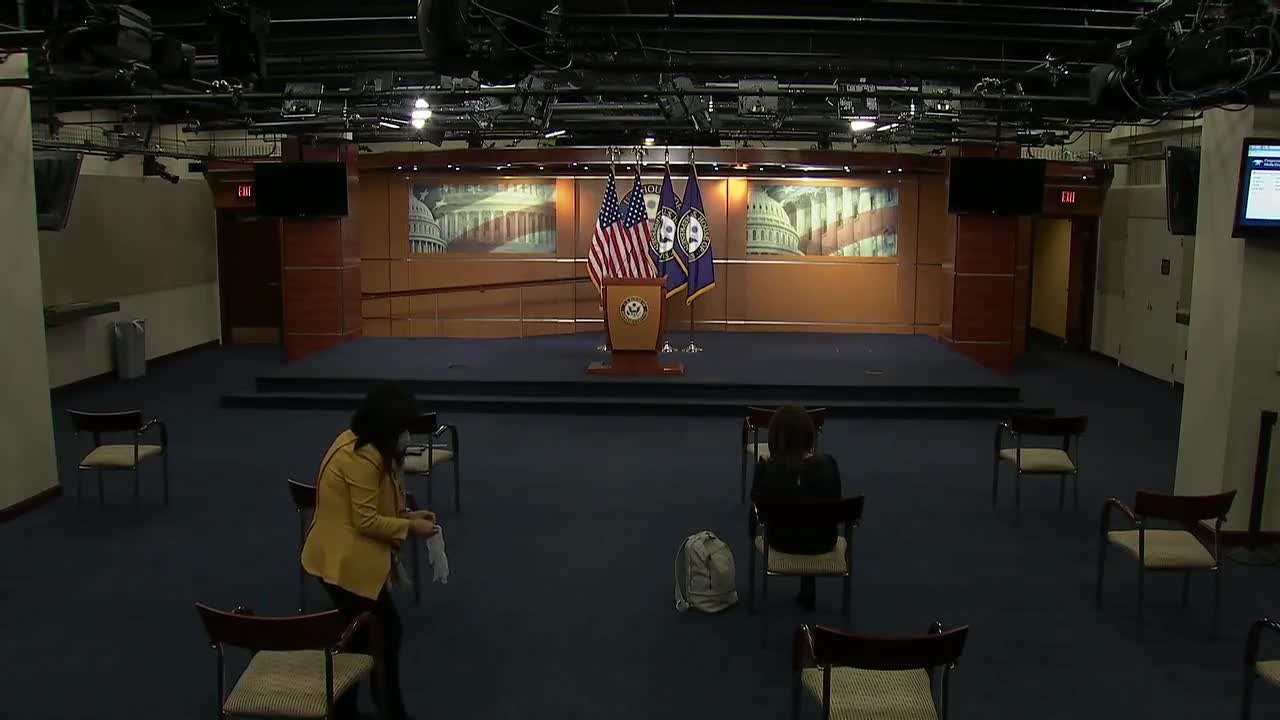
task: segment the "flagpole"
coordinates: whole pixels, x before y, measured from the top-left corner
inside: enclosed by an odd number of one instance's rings
[[[676,348],[670,344],[669,338],[664,337],[664,341],[659,353],[667,354],[677,352]],[[670,153],[669,146],[666,146],[664,156],[664,165],[669,175],[670,167]],[[669,304],[671,297],[665,296],[663,301]],[[664,335],[667,328],[663,327]],[[664,289],[664,297],[667,292]]]
[[[618,151],[616,147],[610,146],[607,151],[609,156],[610,175],[614,174],[614,167],[616,158]],[[607,326],[602,324],[602,332],[605,336],[605,343],[597,346],[595,350],[599,353],[608,352],[607,341]],[[600,305],[603,313],[603,294],[604,290],[602,286],[599,290],[601,294],[600,301]]]
[[[697,345],[695,341],[695,324],[694,319],[695,303],[689,302],[689,343],[684,349],[684,353],[698,353],[703,352],[703,348]],[[695,154],[694,148],[690,146],[689,151],[690,179],[696,178]]]

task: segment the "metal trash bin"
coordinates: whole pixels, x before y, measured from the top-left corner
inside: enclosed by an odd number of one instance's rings
[[[145,341],[146,331],[144,318],[113,322],[114,347],[117,376],[121,379],[131,379],[144,376],[146,369],[146,346]]]

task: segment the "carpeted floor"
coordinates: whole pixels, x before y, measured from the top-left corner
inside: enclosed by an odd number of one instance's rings
[[[731,419],[457,415],[464,443],[464,515],[452,514],[447,482],[437,494],[453,572],[450,585],[428,587],[421,608],[402,597],[408,637],[403,677],[409,706],[418,718],[730,718],[744,720],[786,717],[790,630],[806,617],[791,605],[792,587],[778,587],[771,612],[775,623],[768,650],[758,649],[758,619],[737,608],[719,616],[682,616],[672,609],[672,559],[680,539],[699,529],[713,529],[733,543],[745,592],[745,509],[737,503],[737,423]],[[1178,431],[1179,392],[1100,360],[1041,350],[1016,377],[1030,399],[1093,418],[1084,449],[1080,514],[1056,512],[1056,488],[1027,489],[1021,529],[989,510],[990,422],[832,420],[822,443],[840,461],[846,490],[867,495],[866,525],[855,535],[854,628],[868,632],[915,633],[934,620],[972,626],[969,646],[952,682],[954,718],[1225,718],[1236,713],[1244,632],[1251,619],[1276,610],[1277,571],[1228,565],[1222,638],[1207,640],[1209,585],[1196,583],[1189,610],[1178,607],[1177,581],[1170,578],[1149,587],[1148,642],[1134,643],[1132,566],[1114,555],[1104,614],[1091,607],[1098,510],[1104,497],[1171,487]],[[191,604],[247,605],[262,613],[290,613],[294,607],[297,521],[282,483],[289,474],[310,479],[323,450],[348,419],[341,413],[219,410],[216,398],[278,362],[262,351],[221,348],[158,365],[147,379],[131,384],[102,383],[55,394],[57,408],[103,409],[134,405],[168,420],[173,444],[174,503],[162,511],[157,474],[144,479],[144,505],[134,509],[127,480],[114,482],[104,511],[92,496],[77,509],[73,489],[58,503],[0,527],[0,626],[4,717],[26,720],[100,718],[172,719],[214,717],[214,662]],[[839,582],[819,583],[819,622],[839,623]],[[64,478],[72,478],[73,439],[58,415]],[[1280,694],[1262,689],[1258,718],[1280,711]]]

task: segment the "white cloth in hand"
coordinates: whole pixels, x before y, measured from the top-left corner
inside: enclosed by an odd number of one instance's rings
[[[437,533],[426,539],[429,563],[433,566],[433,581],[447,584],[449,572],[448,559],[445,550],[445,545],[443,535],[443,530],[438,528]]]

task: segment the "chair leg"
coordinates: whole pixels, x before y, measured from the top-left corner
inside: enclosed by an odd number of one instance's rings
[[[1184,572],[1183,575],[1181,593],[1181,606],[1185,608],[1189,603],[1190,582],[1191,576],[1191,572]]]
[[[135,464],[133,469],[134,491],[134,496],[135,506],[139,505],[140,497],[140,466]]]
[[[1014,525],[1016,526],[1020,525],[1021,484],[1022,475],[1020,471],[1015,474],[1014,482],[1015,492],[1015,508]]]
[[[433,497],[433,480],[434,472],[426,475],[427,493],[427,509],[434,508]]]
[[[1059,506],[1058,508],[1060,512],[1064,510],[1065,506],[1065,488],[1066,474],[1059,475]]]
[[[992,474],[991,504],[994,511],[998,508],[998,487],[1000,464],[998,456],[993,463]]]
[[[167,450],[162,453],[163,473],[163,505],[168,508],[170,495],[169,484],[169,458],[168,457]]]
[[[78,507],[81,503],[82,499],[82,490],[84,471],[78,468],[76,471],[76,502]]]
[[[100,508],[104,508],[105,506],[104,486],[103,477],[103,471],[99,470],[96,472],[97,478],[97,482]]]
[[[1222,572],[1221,567],[1214,570],[1214,583],[1213,604],[1211,622],[1211,637],[1216,639],[1218,634],[1222,584]]]
[[[455,500],[455,512],[460,512],[460,472],[458,459],[456,456],[453,460],[453,473]]]
[[[1145,601],[1145,569],[1139,561],[1138,570],[1137,601],[1136,624],[1136,638],[1140,643],[1144,638],[1143,613]]]
[[[753,543],[748,546],[748,600],[747,605],[749,613],[754,613],[755,609],[755,572],[754,574],[756,555],[756,551]]]
[[[1095,593],[1095,606],[1097,610],[1102,610],[1102,600],[1105,562],[1106,558],[1107,542],[1104,536],[1100,542],[1097,564],[1097,569]]]
[[[843,579],[843,589],[842,608],[847,626],[851,625],[851,575],[845,575]]]
[[[1246,666],[1243,690],[1242,695],[1240,716],[1242,720],[1250,720],[1253,690],[1256,673],[1253,667]]]
[[[1079,492],[1078,473],[1072,473],[1073,495],[1074,510],[1079,512]]]
[[[762,620],[761,627],[761,647],[764,648],[767,644],[769,607],[768,606],[768,591],[769,577],[766,565],[762,574],[761,595],[761,605],[760,612]]]

